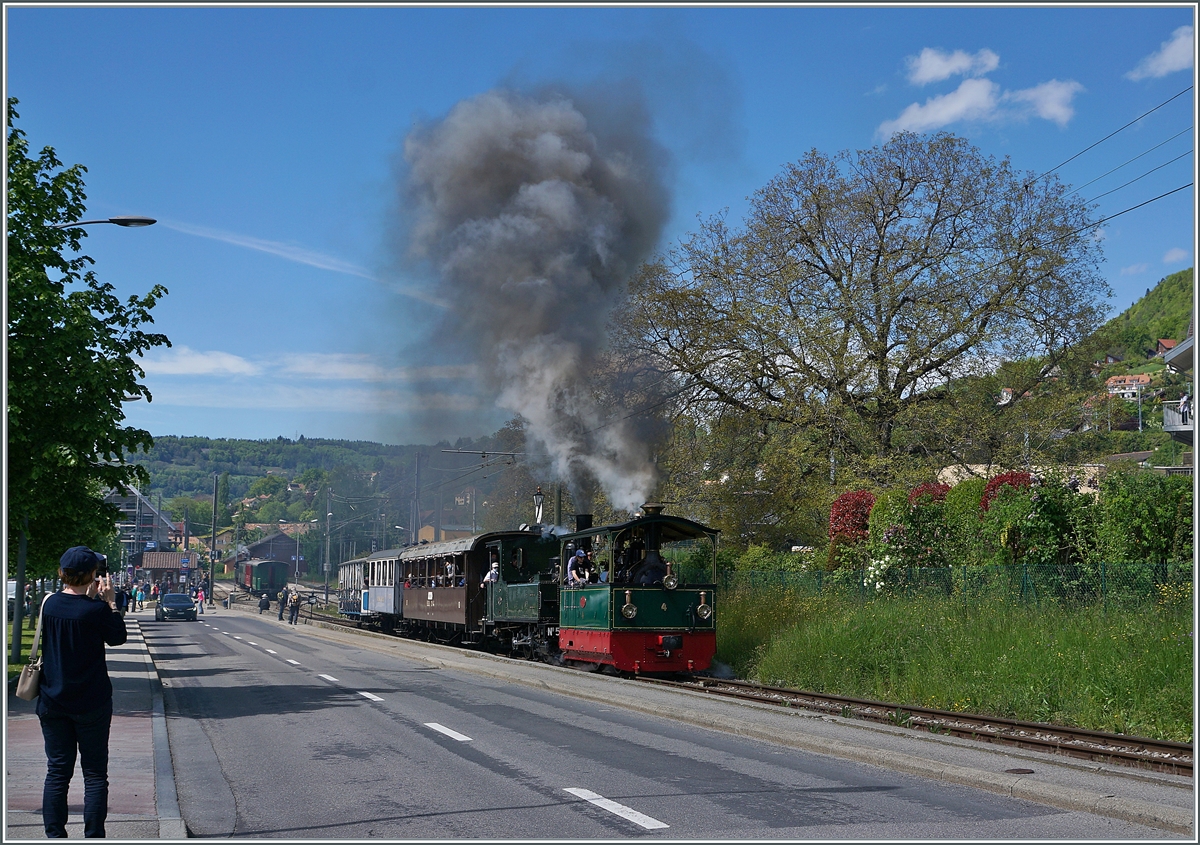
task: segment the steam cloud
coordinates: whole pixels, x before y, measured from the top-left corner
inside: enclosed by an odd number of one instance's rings
[[[656,478],[648,447],[634,423],[597,404],[590,379],[605,344],[605,326],[610,310],[624,296],[626,280],[656,245],[669,210],[663,176],[666,154],[650,137],[648,117],[636,94],[618,89],[592,99],[549,91],[534,96],[496,90],[459,103],[442,121],[414,129],[404,144],[411,257],[429,264],[438,279],[438,297],[451,303],[436,342],[466,345],[478,355],[482,377],[500,406],[525,418],[527,438],[546,449],[554,473],[569,484],[578,502],[590,509],[590,491],[600,483],[614,506],[633,510],[651,495]]]

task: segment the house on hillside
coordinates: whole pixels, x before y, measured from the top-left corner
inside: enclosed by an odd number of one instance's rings
[[[1170,339],[1165,339],[1159,338],[1156,345],[1155,357],[1165,357],[1166,354],[1176,347],[1177,341]]]
[[[1129,374],[1112,376],[1106,380],[1106,390],[1111,395],[1115,395],[1128,400],[1136,399],[1141,392],[1146,389],[1151,380],[1149,374]]]

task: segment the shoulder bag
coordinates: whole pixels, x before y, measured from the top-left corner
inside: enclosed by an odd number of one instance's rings
[[[22,667],[17,683],[16,696],[21,699],[30,701],[38,698],[42,665],[42,660],[38,655],[43,616],[45,603],[53,593],[47,593],[41,605],[33,643],[28,664]]]

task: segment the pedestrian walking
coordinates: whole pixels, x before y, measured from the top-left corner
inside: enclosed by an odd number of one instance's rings
[[[199,588],[197,591],[197,602],[200,614],[204,613],[205,592],[203,588]]]
[[[78,755],[84,780],[84,837],[104,838],[108,804],[108,747],[113,708],[113,692],[105,661],[105,645],[118,646],[127,642],[127,630],[123,619],[115,610],[115,597],[110,575],[96,576],[104,558],[85,546],[69,548],[60,559],[59,577],[65,582],[63,591],[47,597],[42,610],[43,642],[43,663],[36,711],[42,727],[47,763],[42,812],[47,838],[66,838],[69,787]]]
[[[293,625],[297,625],[301,603],[301,597],[298,590],[293,592],[289,600],[289,624]]]
[[[289,595],[290,595],[288,587],[285,586],[281,592],[279,600],[278,617],[279,621],[283,621],[283,615],[287,607]]]
[[[124,618],[128,605],[129,599],[129,595],[124,586],[117,587],[115,594],[115,607],[120,616]]]
[[[136,592],[136,608],[139,612],[144,609],[144,593],[145,589],[144,586],[139,586]]]

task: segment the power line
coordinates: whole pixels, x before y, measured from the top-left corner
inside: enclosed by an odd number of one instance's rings
[[[1063,161],[1054,167],[1044,172],[1026,185],[1027,188],[1041,179],[1057,170],[1066,164],[1133,125],[1145,117],[1161,108],[1191,90],[1193,86],[1189,86],[1131,121]]]
[[[1071,193],[1076,193],[1088,186],[1108,175],[1110,175],[1120,169],[1155,150],[1178,137],[1193,130],[1190,126],[1172,136],[1128,160],[1120,165],[1093,179],[1075,188]]]
[[[1147,171],[1127,182],[1123,184],[1098,195],[1087,201],[1089,203],[1115,192],[1136,182],[1147,176],[1192,153],[1190,149],[1173,159]]]

